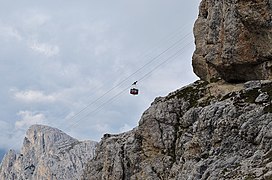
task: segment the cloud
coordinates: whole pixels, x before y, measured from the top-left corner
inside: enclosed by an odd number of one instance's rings
[[[23,39],[19,32],[14,28],[9,26],[0,26],[0,37],[3,37],[9,39],[14,39],[20,41]]]
[[[3,121],[0,120],[0,125],[1,129],[0,134],[0,147],[3,148],[7,148],[11,145],[9,145],[10,142],[6,140],[9,139],[10,141],[10,132],[12,132],[12,129],[11,124],[10,126],[7,122]]]
[[[120,129],[119,128],[120,133],[129,131],[130,130],[134,128],[125,123]]]
[[[2,150],[6,151],[11,148],[16,150],[20,149],[21,145],[22,145],[23,139],[25,132],[25,130],[21,130],[19,129],[15,130],[12,124],[0,120],[0,125],[1,129],[0,134],[0,151]]]
[[[107,43],[99,45],[94,48],[94,54],[97,56],[99,56],[105,53],[109,50],[109,46],[108,48],[109,44],[105,44]]]
[[[33,42],[29,44],[30,49],[31,49],[36,52],[46,56],[47,57],[51,57],[55,56],[59,54],[59,47],[56,45],[52,45],[48,43],[41,43],[37,42]]]
[[[15,92],[14,97],[17,100],[28,103],[51,103],[56,101],[56,96],[52,95],[46,95],[41,91],[27,90],[25,91],[21,91]]]
[[[3,133],[3,131],[6,132],[8,132],[8,130],[10,127],[8,123],[4,121],[0,121],[0,127],[2,128],[1,133]]]
[[[75,138],[81,138],[100,139],[103,133],[114,133],[126,131],[136,126],[140,115],[155,97],[163,95],[187,82],[191,79],[187,74],[188,69],[180,62],[185,59],[184,63],[190,64],[191,54],[185,56],[174,62],[174,66],[166,66],[159,69],[139,83],[140,93],[139,97],[131,97],[127,91],[112,102],[102,107],[101,111],[82,119],[87,113],[91,112],[127,86],[147,73],[152,67],[151,65],[131,78],[119,87],[96,102],[75,118],[71,119],[77,113],[127,77],[140,67],[150,60],[143,55],[153,51],[148,55],[151,59],[155,53],[150,47],[156,47],[157,51],[166,49],[170,42],[157,44],[158,40],[169,35],[179,26],[186,23],[194,13],[197,17],[197,12],[192,11],[190,7],[198,8],[198,1],[175,0],[171,3],[161,0],[146,1],[142,0],[113,2],[108,6],[111,2],[93,1],[76,2],[65,4],[61,9],[57,8],[63,3],[49,0],[38,4],[33,1],[13,3],[7,0],[1,4],[0,19],[0,37],[2,46],[0,56],[1,62],[0,71],[3,78],[0,78],[1,84],[1,96],[0,119],[8,123],[0,125],[0,147],[12,147],[18,141],[23,139],[25,131],[30,124],[44,122],[62,129],[70,124],[77,122],[76,126],[64,130],[76,134]],[[155,9],[150,11],[150,5],[156,5]],[[178,23],[170,19],[181,19]],[[14,86],[15,90],[9,91]]]
[[[93,126],[96,130],[97,131],[101,133],[105,133],[110,131],[110,128],[108,124],[102,123],[98,123]]]
[[[1,129],[0,134],[0,145],[1,149],[6,150],[10,149],[11,148],[17,150],[18,150],[22,147],[23,139],[24,136],[26,131],[29,127],[30,126],[34,124],[47,124],[47,122],[44,114],[27,111],[20,111],[17,115],[21,118],[13,124],[3,121],[0,120],[0,125]]]
[[[19,115],[21,118],[21,120],[16,121],[15,124],[15,128],[18,129],[26,129],[30,126],[34,124],[44,124],[46,123],[46,119],[44,114],[40,113],[36,113],[28,111],[21,111],[16,115]]]
[[[29,11],[28,13],[27,11],[27,15],[28,16],[24,17],[23,22],[26,27],[36,28],[37,27],[45,25],[46,23],[50,21],[51,17],[49,15],[36,11]]]

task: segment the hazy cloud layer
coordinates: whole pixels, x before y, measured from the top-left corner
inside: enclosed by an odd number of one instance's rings
[[[21,111],[18,113],[18,117],[19,115],[21,119],[15,122],[15,128],[18,129],[23,129],[23,130],[34,124],[46,124],[46,120],[44,114],[40,113],[35,113],[28,111]]]
[[[30,125],[38,123],[53,126],[63,130],[76,138],[99,140],[103,133],[117,133],[129,130],[136,127],[142,113],[150,104],[156,96],[162,96],[197,79],[192,72],[191,59],[194,48],[192,31],[193,23],[197,16],[199,0],[190,1],[186,0],[136,0],[96,1],[92,0],[72,1],[16,1],[2,1],[0,9],[0,81],[1,85],[0,94],[1,105],[0,110],[0,149],[19,148],[22,142],[25,131]],[[140,80],[138,84],[140,95],[136,97],[130,96],[127,89],[135,80]]]
[[[16,100],[28,103],[54,103],[52,102],[56,101],[56,97],[53,95],[47,95],[45,94],[41,91],[29,90],[25,90],[27,91],[22,91],[16,92],[14,93],[14,97]]]

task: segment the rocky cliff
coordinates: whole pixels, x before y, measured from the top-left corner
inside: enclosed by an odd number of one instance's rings
[[[53,128],[42,126],[33,126],[27,133],[21,153],[17,154],[12,150],[5,156],[0,169],[0,179],[64,179],[105,180],[216,180],[232,179],[241,180],[272,180],[272,174],[272,19],[272,0],[202,0],[199,15],[194,28],[196,47],[193,57],[193,63],[194,71],[201,79],[166,96],[157,98],[143,114],[139,122],[139,126],[128,132],[114,135],[106,133],[97,146],[94,154],[94,142],[80,142]]]
[[[166,179],[190,180],[205,179],[211,180],[224,179],[234,179],[241,180],[257,179],[272,180],[272,174],[272,0],[202,0],[199,10],[199,16],[195,23],[194,30],[196,49],[193,56],[193,64],[194,72],[204,81],[198,81],[174,92],[165,97],[156,98],[149,109],[144,112],[138,127],[127,133],[116,135],[105,135],[96,150],[96,155],[86,166],[82,179],[129,180],[143,179],[147,180]]]
[[[18,155],[14,150],[9,151],[5,156],[0,167],[0,180],[16,180],[20,179],[25,180],[25,179],[34,180],[74,179],[75,180],[79,178],[83,171],[83,168],[87,161],[94,156],[94,150],[97,143],[92,141],[79,141],[71,137],[57,129],[46,126],[38,125],[34,125],[29,128],[26,134],[21,151]]]
[[[194,71],[201,79],[211,81],[215,78],[221,78],[229,82],[241,82],[250,80],[265,79],[272,79],[272,0],[202,0],[200,7],[199,16],[195,24],[194,29],[196,48],[193,58],[193,63]]]
[[[145,111],[139,123],[138,127],[127,133],[116,135],[105,135],[97,148],[95,157],[88,164],[81,179],[92,180],[98,179],[117,180],[121,179],[125,180],[142,179],[148,180],[171,179],[187,180],[192,179],[263,179],[268,180],[272,178],[272,81],[251,81],[244,84],[228,84],[221,82],[208,84],[202,80],[169,94],[168,96],[155,99],[150,108]]]

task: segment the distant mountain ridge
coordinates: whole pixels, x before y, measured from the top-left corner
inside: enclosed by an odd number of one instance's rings
[[[115,135],[105,134],[100,142],[86,141],[81,142],[54,128],[36,125],[31,127],[28,131],[21,151],[18,155],[12,150],[8,152],[2,162],[0,169],[0,180],[35,179],[53,180],[58,179],[107,180],[228,180],[272,180],[272,174],[272,17],[272,0],[236,0],[230,1],[202,0],[199,9],[199,15],[194,27],[196,47],[192,60],[194,72],[202,79],[179,89],[164,97],[158,97],[143,114],[137,127],[130,131]]]
[[[94,156],[94,152],[97,142],[91,141],[79,141],[69,136],[63,132],[55,128],[41,125],[32,125],[26,133],[22,149],[18,155],[14,150],[10,150],[5,156],[0,167],[0,179],[6,180],[27,179],[79,179],[84,167],[85,163]]]

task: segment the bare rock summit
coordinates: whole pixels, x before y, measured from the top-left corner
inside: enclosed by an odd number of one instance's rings
[[[93,141],[79,141],[69,136],[63,132],[55,128],[41,125],[34,125],[29,128],[26,134],[21,151],[18,155],[14,150],[10,150],[5,156],[0,167],[0,180],[16,180],[20,179],[25,180],[25,179],[34,180],[42,180],[71,179],[75,180],[79,178],[87,161],[93,158],[95,146],[97,143]]]
[[[158,97],[143,114],[137,127],[130,131],[119,134],[105,134],[99,143],[88,141],[81,142],[56,129],[45,126],[32,126],[28,131],[20,155],[10,150],[5,157],[0,168],[0,179],[7,180],[27,179],[34,180],[72,180],[76,179],[89,180],[230,180],[272,180],[272,0],[201,0],[199,16],[194,28],[196,47],[193,57],[193,64],[194,72],[202,79],[169,94],[165,97]]]

